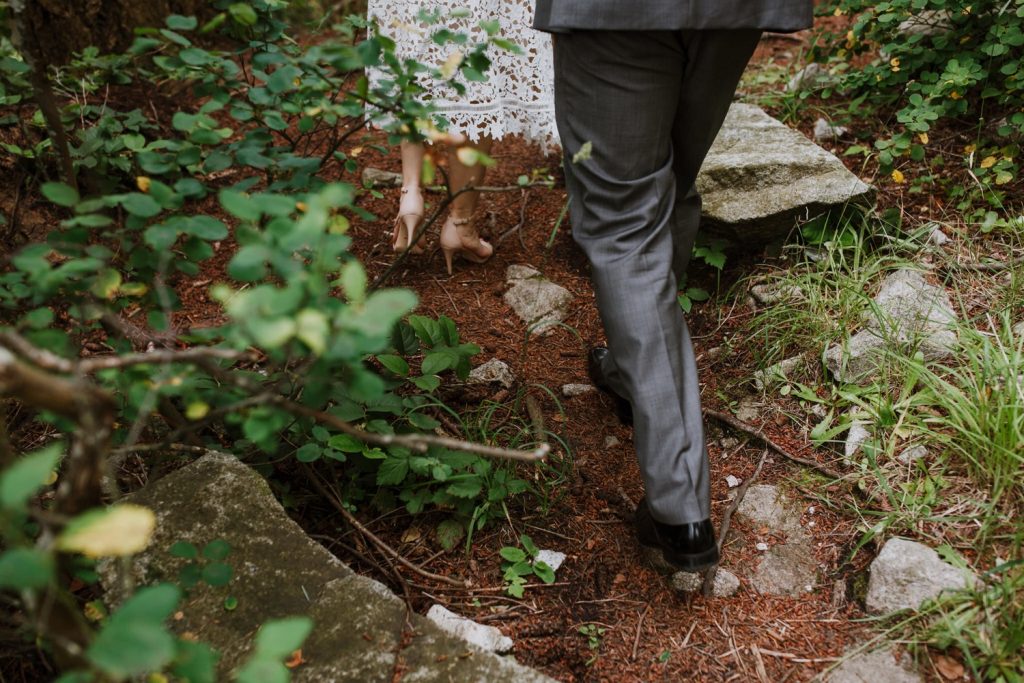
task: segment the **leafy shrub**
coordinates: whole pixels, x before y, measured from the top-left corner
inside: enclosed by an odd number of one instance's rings
[[[193,17],[170,16],[162,29],[143,30],[127,54],[104,57],[87,50],[54,80],[84,84],[84,96],[64,109],[65,125],[73,127],[72,158],[84,181],[81,191],[70,183],[44,182],[39,189],[66,216],[50,235],[13,253],[0,274],[0,310],[10,325],[0,328],[0,371],[18,379],[1,385],[35,410],[36,431],[60,435],[50,448],[8,466],[0,480],[4,554],[0,556],[0,588],[19,590],[33,616],[42,598],[75,608],[55,569],[78,554],[131,555],[145,543],[98,550],[52,539],[127,507],[102,508],[107,461],[133,453],[170,451],[184,440],[232,452],[269,472],[268,460],[284,461],[335,486],[349,510],[364,505],[445,510],[437,534],[446,548],[490,522],[506,498],[527,488],[512,469],[465,451],[471,444],[434,435],[445,377],[465,378],[478,347],[462,341],[452,320],[410,316],[418,301],[410,290],[372,288],[362,265],[349,251],[351,216],[369,216],[358,204],[364,189],[339,180],[356,168],[346,146],[370,118],[386,115],[392,141],[434,130],[429,107],[417,101],[416,75],[430,67],[396,59],[391,42],[379,37],[356,40],[364,20],[354,17],[336,26],[330,42],[305,48],[286,36],[280,0],[256,0],[251,3],[216,3],[225,10],[203,26]],[[163,670],[194,680],[212,680],[213,655],[177,640],[163,624],[181,597],[179,587],[163,584],[138,591],[95,632],[87,628],[85,670],[66,680],[117,679]],[[303,642],[308,621],[265,625],[251,662],[236,674],[241,681],[287,678],[279,659]],[[223,245],[236,246],[224,281],[209,289],[218,308],[204,327],[183,328],[179,295]],[[115,112],[89,98],[108,86],[151,84],[180,93],[171,120],[155,121],[139,110]],[[188,561],[181,582],[222,585],[232,578],[224,546],[177,546],[174,552]],[[36,112],[24,143],[9,147],[40,178],[52,174],[52,145]],[[6,53],[0,60],[0,98],[18,108],[31,101],[24,61]],[[473,57],[449,79],[480,77],[487,47],[504,47],[490,26],[491,40],[465,48]],[[60,472],[53,508],[42,513],[33,498],[57,468]],[[370,65],[390,71],[391,78],[372,90],[363,74]],[[100,338],[110,353],[82,359],[79,348]],[[30,619],[59,648],[64,635]],[[199,36],[219,31],[218,49],[207,49]],[[466,45],[465,37],[445,30],[438,39]],[[126,646],[140,632],[152,647]],[[186,664],[202,667],[203,674],[178,669]]]
[[[818,6],[820,14],[845,14],[854,17],[853,27],[844,35],[823,31],[811,54],[814,59],[833,62],[838,79],[835,88],[859,96],[876,105],[897,105],[896,119],[904,131],[876,143],[884,173],[888,173],[899,158],[924,159],[929,130],[940,120],[1005,116],[996,132],[1000,136],[1024,133],[1024,5],[1020,2],[948,0],[893,0],[877,3],[860,0],[830,0]],[[979,155],[973,169],[978,178],[995,186],[1008,184],[1018,173],[1016,145],[994,145],[992,154]],[[878,55],[866,63],[853,66],[854,60],[864,53]]]

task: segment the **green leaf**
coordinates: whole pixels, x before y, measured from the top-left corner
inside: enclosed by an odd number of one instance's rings
[[[304,309],[298,313],[295,320],[296,328],[296,337],[307,345],[317,355],[323,354],[326,349],[330,332],[328,318],[321,312],[314,309]]]
[[[258,20],[258,16],[253,8],[249,4],[240,2],[229,6],[228,11],[232,18],[237,22],[246,26],[254,26]]]
[[[444,550],[450,550],[456,546],[465,535],[464,525],[456,519],[448,519],[441,522],[438,526],[436,530],[438,540]]]
[[[231,552],[231,545],[223,539],[214,539],[205,545],[202,551],[202,557],[209,560],[218,561],[225,559]]]
[[[376,481],[379,486],[392,486],[400,484],[404,481],[409,471],[409,464],[408,459],[388,457],[380,462]]]
[[[171,546],[168,551],[171,556],[186,559],[197,559],[199,556],[198,548],[193,544],[185,541],[178,541]]]
[[[23,508],[29,499],[47,482],[63,454],[63,444],[55,443],[21,458],[0,475],[0,506],[7,510]]]
[[[28,589],[40,589],[46,587],[54,576],[54,560],[51,555],[33,548],[15,548],[0,555],[0,588],[19,590]]]
[[[364,269],[361,263],[357,260],[350,260],[343,265],[340,275],[339,282],[351,304],[359,305],[363,304],[366,298],[367,282],[367,277]]]
[[[108,618],[103,628],[90,645],[86,653],[87,660],[112,678],[121,679],[152,671],[159,671],[174,658],[176,651],[175,639],[164,626],[164,622],[176,608],[180,599],[180,590],[169,584],[160,584],[156,586],[142,588],[117,611]]]
[[[520,542],[524,549],[528,552],[531,557],[535,557],[539,554],[539,549],[533,541],[531,537],[523,533],[520,537]]]
[[[455,497],[471,499],[477,497],[480,493],[482,489],[482,481],[477,477],[471,477],[455,482],[446,489],[447,493]]]
[[[236,683],[287,683],[290,679],[289,670],[280,662],[268,659],[254,658],[245,664],[237,673],[235,677]]]
[[[250,197],[244,193],[225,188],[221,190],[218,196],[222,207],[237,218],[247,221],[258,221],[261,215],[260,209],[257,205],[250,201]]]
[[[257,319],[248,321],[248,326],[253,338],[258,345],[266,349],[275,349],[287,343],[296,333],[296,322],[289,318],[279,318],[275,319]]]
[[[548,564],[542,561],[535,561],[533,565],[533,571],[536,576],[541,579],[544,583],[549,584],[553,583],[555,580],[555,572]]]
[[[527,556],[525,552],[521,549],[509,546],[507,546],[500,549],[499,553],[502,558],[513,563],[517,563],[526,560]]]
[[[296,458],[301,462],[313,462],[320,459],[323,451],[322,447],[316,443],[306,443],[295,452]]]
[[[432,375],[454,367],[458,361],[451,352],[444,350],[445,351],[434,352],[427,355],[424,359],[421,366],[421,372],[425,375]]]
[[[43,307],[31,311],[22,317],[21,323],[34,329],[43,329],[48,327],[53,323],[54,317],[53,311],[49,308]]]
[[[231,566],[227,564],[219,562],[212,562],[203,567],[202,572],[202,579],[211,586],[217,587],[226,585],[230,582],[233,575],[233,570]]]
[[[73,188],[63,183],[57,182],[46,182],[40,188],[41,193],[53,203],[66,207],[74,207],[80,200],[79,193]]]
[[[509,595],[516,598],[522,598],[524,594],[525,581],[518,577],[515,580],[511,581],[506,590]]]
[[[168,250],[177,240],[179,232],[172,224],[162,223],[149,226],[144,233],[144,239],[147,244],[157,250],[162,251]]]
[[[440,386],[441,382],[440,378],[434,375],[426,375],[418,377],[412,378],[411,381],[417,388],[427,392],[432,392]]]
[[[194,30],[198,24],[196,17],[173,14],[167,17],[165,21],[167,28],[177,31],[187,31]]]
[[[331,437],[328,441],[328,444],[331,448],[341,452],[354,453],[358,453],[362,452],[364,448],[364,444],[355,437],[348,434],[339,434]]]
[[[227,272],[230,277],[243,282],[251,282],[258,281],[264,278],[267,272],[266,263],[271,257],[271,251],[262,244],[252,244],[241,247],[229,262]]]
[[[254,658],[279,660],[285,657],[300,648],[312,629],[313,623],[311,619],[304,617],[291,617],[265,623],[258,632],[256,639]]]
[[[409,365],[403,358],[397,355],[378,355],[377,359],[385,368],[394,374],[405,378],[409,372]]]
[[[158,215],[162,210],[161,206],[150,196],[142,193],[134,192],[123,196],[120,202],[122,207],[130,214],[144,218],[148,218]]]
[[[216,666],[219,656],[217,652],[207,644],[182,640],[178,642],[178,652],[175,663],[171,668],[172,674],[177,678],[188,683],[216,683]]]

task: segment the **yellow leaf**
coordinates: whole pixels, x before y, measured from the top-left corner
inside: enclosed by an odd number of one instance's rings
[[[927,133],[920,133],[918,136],[919,140],[922,144],[927,145],[929,142],[929,137]]]
[[[363,150],[363,146],[358,146],[349,151],[349,157],[356,158],[361,154]]]
[[[892,58],[890,61],[890,67],[893,72],[898,72],[900,69],[900,62],[899,58]]]
[[[898,184],[901,184],[905,182],[905,178],[903,173],[898,170],[893,170],[891,174],[892,180]]]
[[[187,406],[185,416],[190,420],[199,420],[205,417],[209,413],[210,405],[202,401],[194,401]]]
[[[302,213],[306,212],[308,208],[307,204],[304,202],[298,201],[295,206],[296,210]]]
[[[480,159],[480,153],[475,148],[466,146],[468,147],[461,147],[456,151],[456,155],[460,163],[466,166],[474,166]]]
[[[58,480],[58,475],[56,471],[51,471],[46,480],[44,485],[49,486],[53,485]]]
[[[985,169],[990,168],[995,165],[997,159],[993,156],[986,156],[980,163],[980,167]]]
[[[83,514],[71,522],[57,539],[57,549],[68,552],[78,552],[90,558],[131,555],[141,551],[149,544],[156,522],[155,514],[148,508],[132,504],[121,504],[109,508],[91,511]]]
[[[450,54],[443,64],[440,69],[441,76],[447,80],[452,78],[456,73],[464,58],[463,52],[457,50]]]
[[[966,145],[964,148],[964,153],[965,155],[969,155],[973,153],[976,149],[976,145],[972,144],[970,145]]]
[[[954,100],[957,100],[961,99],[961,95],[956,91],[952,91],[950,94],[950,98]]]
[[[843,11],[841,8],[837,7],[834,11],[834,16],[841,16],[843,15]]]
[[[137,176],[136,179],[136,185],[139,190],[144,193],[148,192],[151,186],[151,179],[145,176]]]

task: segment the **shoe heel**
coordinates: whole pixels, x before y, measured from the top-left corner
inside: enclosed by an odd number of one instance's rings
[[[442,247],[442,251],[444,256],[447,272],[450,277],[452,274],[452,262],[453,256],[457,250],[455,249],[450,249]]]

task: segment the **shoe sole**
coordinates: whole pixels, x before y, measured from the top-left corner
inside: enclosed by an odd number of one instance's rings
[[[650,551],[658,551],[666,563],[681,571],[696,573],[710,568],[718,564],[720,560],[720,555],[717,546],[700,553],[679,555],[666,552],[664,548],[658,545],[648,545],[641,542],[641,546]]]

